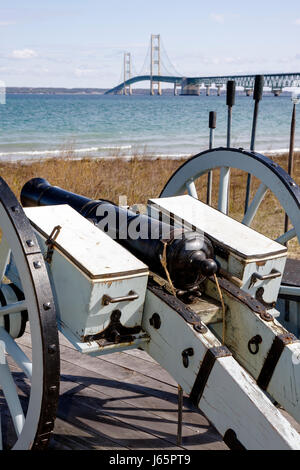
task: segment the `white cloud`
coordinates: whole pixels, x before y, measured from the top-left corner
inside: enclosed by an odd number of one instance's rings
[[[210,17],[214,22],[221,24],[223,24],[225,20],[224,15],[220,14],[212,13],[211,12]]]
[[[292,22],[294,23],[292,24],[299,25],[300,25],[300,18],[298,18]]]
[[[29,59],[37,56],[38,55],[37,52],[31,49],[22,49],[18,50],[14,50],[11,55],[11,57],[18,59]]]
[[[82,77],[87,77],[93,75],[94,75],[98,72],[97,71],[96,69],[84,69],[78,68],[76,69],[75,70],[75,74],[76,76],[81,78]]]

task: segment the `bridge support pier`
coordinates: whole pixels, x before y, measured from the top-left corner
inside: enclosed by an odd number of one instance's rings
[[[123,94],[126,95],[132,95],[132,90],[131,85],[127,85],[127,80],[130,80],[131,76],[131,53],[129,52],[125,52],[124,55],[124,83]]]
[[[200,94],[200,87],[198,83],[194,83],[196,82],[192,79],[187,78],[183,78],[181,84],[181,95],[192,95],[199,96]]]
[[[216,84],[217,92],[217,96],[220,96],[221,92],[222,84],[220,85],[221,84]]]
[[[178,85],[175,81],[174,84],[174,96],[177,96],[178,94],[178,88],[177,90],[178,86]]]
[[[272,88],[272,91],[275,97],[276,97],[280,96],[282,92],[282,88],[279,87],[277,88],[278,87],[274,88],[276,87]]]
[[[253,92],[253,89],[249,87],[245,87],[244,90],[246,92],[246,96],[251,96]]]
[[[156,35],[152,34],[151,37],[151,43],[150,66],[150,95],[154,96],[155,92],[154,89],[154,85],[157,85],[157,91],[158,95],[162,95],[161,85],[161,81],[153,81],[153,75],[157,75],[157,76],[161,75],[161,71],[160,69],[161,65],[160,44],[160,34]]]
[[[210,96],[210,85],[206,85],[206,96]]]
[[[156,94],[155,91],[154,85],[157,84],[157,95],[161,96],[162,95],[162,91],[160,82],[157,82],[151,81],[150,90],[150,95],[153,96]]]
[[[122,92],[122,94],[127,95],[132,95],[132,88],[130,87],[128,87],[128,89],[125,87]]]

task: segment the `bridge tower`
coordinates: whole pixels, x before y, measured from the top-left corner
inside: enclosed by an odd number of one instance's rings
[[[128,95],[132,95],[132,90],[131,85],[126,85],[126,81],[130,79],[131,77],[131,53],[129,52],[124,52],[124,83],[123,94],[125,95],[130,94]]]
[[[153,80],[153,76],[157,75],[157,76],[161,75],[161,69],[160,65],[161,65],[160,42],[160,35],[156,35],[152,34],[151,37],[151,42],[150,65],[150,95],[154,95],[155,93],[154,85],[158,85],[157,89],[158,95],[162,94],[161,86],[161,82]]]

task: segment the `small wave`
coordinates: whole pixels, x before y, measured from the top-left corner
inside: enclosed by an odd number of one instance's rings
[[[262,150],[258,150],[259,153],[266,154],[271,154],[273,155],[287,153],[289,152],[289,149],[287,148],[283,148],[279,149],[271,149],[273,150],[268,149]],[[300,148],[294,148],[295,153],[300,151]]]
[[[132,148],[131,144],[122,146],[111,146],[93,147],[73,149],[60,149],[46,150],[24,151],[20,151],[0,152],[0,156],[7,156],[26,155],[30,156],[47,155],[56,155],[63,154],[68,152],[81,153],[95,152],[105,150],[127,150]]]

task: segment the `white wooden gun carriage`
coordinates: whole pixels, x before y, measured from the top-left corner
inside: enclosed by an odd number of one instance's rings
[[[293,237],[300,237],[300,189],[292,179],[276,164],[263,155],[243,150],[219,148],[201,153],[184,163],[167,183],[159,198],[149,200],[145,217],[153,223],[171,227],[171,235],[149,238],[162,265],[145,263],[147,240],[141,242],[141,236],[114,237],[112,232],[99,230],[99,206],[106,209],[112,204],[107,201],[91,201],[51,186],[45,180],[35,179],[25,184],[21,196],[24,210],[2,178],[0,182],[0,222],[2,237],[0,248],[0,273],[2,281],[0,293],[0,353],[1,421],[0,444],[2,448],[25,449],[41,449],[46,447],[53,428],[59,392],[59,356],[58,329],[84,355],[99,355],[129,349],[142,348],[166,369],[217,429],[229,447],[252,449],[300,449],[300,436],[275,404],[280,404],[296,421],[300,422],[300,341],[282,323],[298,334],[298,318],[295,312],[288,323],[285,309],[287,301],[294,302],[299,313],[299,280],[294,273],[292,282],[283,277],[287,256],[285,242]],[[228,178],[220,178],[219,211],[197,199],[195,183],[198,177],[217,168],[237,168],[260,179],[261,184],[241,224],[229,217],[222,208],[228,195]],[[274,192],[294,227],[275,241],[249,228],[264,196],[269,191]],[[9,361],[15,361],[26,377],[27,400],[18,396],[19,384],[15,383]],[[26,329],[31,338],[32,358],[26,357],[20,340]],[[174,241],[176,232],[185,236],[184,267],[177,261],[183,245]],[[137,214],[130,216],[138,233]],[[134,248],[137,239],[141,246],[140,253]],[[118,215],[127,211],[123,208],[118,208]]]

